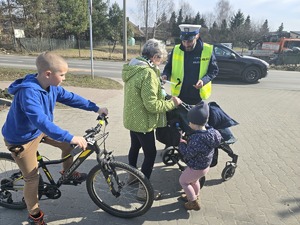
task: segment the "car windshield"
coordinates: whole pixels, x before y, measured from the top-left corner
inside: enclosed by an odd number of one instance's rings
[[[292,49],[294,47],[300,47],[300,41],[286,41],[284,45],[285,48],[289,48]]]
[[[232,53],[231,51],[227,49],[220,46],[216,46],[214,47],[215,55],[217,56],[221,56],[230,57]]]

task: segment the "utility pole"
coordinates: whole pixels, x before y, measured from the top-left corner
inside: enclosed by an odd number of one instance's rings
[[[127,59],[127,25],[126,8],[126,0],[123,0],[123,59],[126,63]]]
[[[93,57],[93,45],[92,30],[92,0],[89,0],[89,17],[90,33],[90,51],[91,67],[91,74],[93,80],[94,78],[94,72]]]
[[[149,4],[149,0],[146,0],[146,13],[145,18],[146,16],[145,20],[146,34],[146,42],[148,39],[148,12]]]

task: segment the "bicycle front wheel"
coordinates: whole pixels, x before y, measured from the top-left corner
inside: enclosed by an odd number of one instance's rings
[[[25,209],[26,205],[23,196],[24,182],[22,174],[18,166],[15,162],[10,153],[0,153],[0,206],[7,208],[14,209]]]
[[[145,177],[143,173],[127,164],[121,162],[113,161],[104,166],[106,167],[103,172],[100,165],[95,166],[89,173],[86,184],[89,195],[96,205],[100,207],[101,209],[114,216],[125,218],[130,218],[140,216],[147,212],[151,207],[153,203],[154,195],[152,186],[149,180]],[[103,173],[108,173],[109,175],[108,179],[106,179]]]

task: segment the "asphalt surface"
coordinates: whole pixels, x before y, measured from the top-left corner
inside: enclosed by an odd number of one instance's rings
[[[154,202],[153,207],[143,216],[131,219],[125,219],[114,217],[99,209],[88,196],[85,185],[76,186],[61,186],[62,196],[56,200],[44,200],[40,202],[41,207],[45,214],[45,219],[49,225],[67,224],[74,225],[106,224],[145,225],[176,225],[233,225],[293,225],[300,224],[300,106],[299,102],[300,92],[276,89],[260,89],[251,84],[246,87],[241,85],[213,84],[213,93],[209,101],[215,101],[233,118],[241,124],[231,129],[238,140],[232,147],[235,153],[239,155],[238,166],[235,175],[228,181],[222,182],[221,175],[226,163],[230,159],[225,152],[220,151],[218,165],[210,170],[204,187],[201,191],[201,210],[188,212],[183,207],[183,203],[178,199],[181,188],[178,182],[180,172],[177,166],[165,166],[162,161],[159,150],[157,156],[151,181],[155,189],[160,190],[163,194],[163,199]],[[109,122],[108,129],[110,133],[107,144],[108,149],[113,150],[117,160],[127,162],[127,155],[129,147],[129,133],[122,124],[123,90],[102,90],[66,87],[70,90],[80,94],[98,103],[109,108]],[[76,109],[55,109],[55,123],[77,135],[83,135],[85,130],[95,125],[96,114]],[[7,225],[27,224],[26,220],[27,214],[26,210],[17,211],[0,207],[0,225]],[[51,159],[60,157],[60,150],[42,146],[40,152]],[[80,171],[86,171],[97,163],[93,157],[82,165]],[[7,111],[7,110],[0,111],[0,125],[4,123]],[[0,151],[7,151],[4,146],[3,140],[0,138]],[[52,170],[54,174],[61,170],[60,166],[54,166]],[[157,148],[162,149],[164,145],[157,143]],[[1,87],[8,84],[1,82]],[[142,152],[139,158],[143,157]]]

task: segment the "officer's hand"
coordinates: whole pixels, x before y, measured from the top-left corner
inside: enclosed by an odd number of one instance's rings
[[[197,89],[199,89],[203,87],[203,81],[202,80],[198,80],[198,82],[194,85],[193,86]]]

